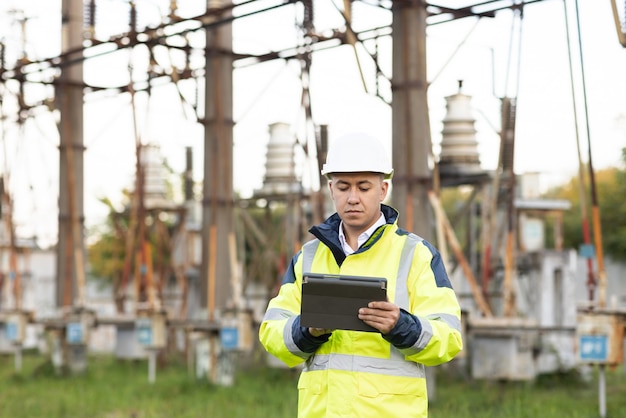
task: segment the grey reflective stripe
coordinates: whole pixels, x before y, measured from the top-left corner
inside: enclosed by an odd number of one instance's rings
[[[293,312],[283,309],[276,308],[272,308],[267,310],[264,316],[263,321],[270,320],[282,320],[288,318],[289,318],[295,315]]]
[[[410,312],[410,305],[407,284],[409,272],[412,264],[414,251],[417,244],[423,241],[423,239],[413,233],[408,234],[404,245],[402,251],[396,278],[396,289],[395,304],[401,308],[405,309],[408,312]]]
[[[295,343],[293,339],[292,330],[293,323],[296,319],[296,315],[294,313],[284,309],[272,308],[267,310],[264,316],[263,321],[283,320],[287,319],[283,329],[283,340],[288,351],[293,354],[306,360],[311,354],[309,353],[302,352]]]
[[[313,262],[314,257],[320,242],[317,238],[304,244],[302,250],[302,272],[311,272],[311,269]]]
[[[414,345],[410,347],[400,350],[405,356],[410,356],[419,352],[426,347],[433,335],[432,325],[429,320],[438,320],[443,322],[460,333],[461,331],[461,325],[460,321],[456,316],[449,314],[433,314],[424,319],[418,317],[418,319],[422,325],[422,332]]]
[[[441,313],[443,314],[432,315],[428,315],[429,319],[441,320],[443,322],[453,329],[458,331],[461,332],[461,323],[460,319],[456,316],[451,314],[447,314]]]
[[[430,341],[433,335],[433,330],[431,325],[428,320],[423,320],[418,317],[418,319],[422,326],[422,330],[417,340],[413,346],[399,350],[404,354],[408,356],[418,353],[426,347]]]
[[[397,358],[388,359],[342,354],[331,354],[319,355],[317,354],[310,357],[305,366],[303,372],[329,370],[337,370],[353,372],[359,372],[402,377],[425,378],[425,370],[422,364],[411,362],[404,360],[403,356],[398,355]]]
[[[396,297],[395,301],[396,305],[411,313],[408,291],[408,277],[413,260],[415,247],[424,240],[415,234],[410,233],[407,237],[406,241],[403,247],[396,279]],[[436,314],[423,318],[417,317],[422,327],[422,331],[413,346],[399,350],[404,355],[409,356],[417,353],[423,350],[429,343],[433,335],[433,329],[429,320],[441,320],[454,329],[460,331],[460,321],[452,315],[446,314]]]
[[[296,316],[292,316],[286,323],[283,329],[283,338],[285,345],[289,352],[301,358],[306,359],[312,354],[310,353],[306,353],[300,350],[296,344],[293,339],[292,329],[293,323],[296,319]]]

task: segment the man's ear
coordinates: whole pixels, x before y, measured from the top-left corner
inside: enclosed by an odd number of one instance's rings
[[[329,181],[328,182],[328,186],[330,194],[331,199],[333,196],[332,180],[331,180]]]
[[[381,203],[386,199],[389,187],[389,183],[387,181],[383,181],[381,185],[381,197],[380,201]]]

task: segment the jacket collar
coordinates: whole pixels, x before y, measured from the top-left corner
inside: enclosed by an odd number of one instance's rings
[[[309,229],[309,232],[317,238],[330,249],[339,266],[342,264],[346,256],[344,253],[339,240],[339,227],[342,220],[336,212],[322,223]],[[381,211],[385,217],[386,225],[380,228],[384,228],[388,225],[392,225],[396,223],[399,215],[396,209],[381,203]],[[379,228],[361,248],[357,249],[356,253],[362,252],[373,245],[380,237]]]

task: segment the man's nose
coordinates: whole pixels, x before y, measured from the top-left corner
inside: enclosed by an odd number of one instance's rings
[[[359,193],[357,189],[355,189],[351,188],[348,195],[348,201],[351,202],[358,202],[359,200]]]

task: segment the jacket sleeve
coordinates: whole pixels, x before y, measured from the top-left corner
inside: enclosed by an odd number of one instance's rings
[[[410,312],[402,310],[400,318],[393,330],[383,337],[404,354],[407,359],[430,366],[441,364],[449,361],[453,358],[462,350],[463,346],[461,331],[461,315],[459,303],[449,280],[439,253],[430,243],[423,241],[424,243],[416,246],[412,264],[407,282],[410,305]]]
[[[259,330],[259,339],[265,350],[290,367],[293,367],[304,362],[321,345],[329,339],[330,335],[314,337],[309,334],[308,329],[300,326],[301,282],[301,275],[294,272],[301,271],[301,264],[298,253],[292,260],[284,276],[278,295],[271,299],[268,306]]]

